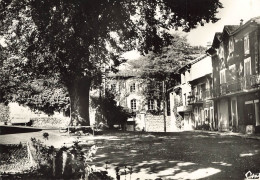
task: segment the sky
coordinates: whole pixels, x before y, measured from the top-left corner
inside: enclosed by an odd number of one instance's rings
[[[220,1],[223,5],[224,8],[220,9],[216,16],[221,19],[218,22],[205,24],[204,26],[200,26],[186,34],[189,43],[194,46],[198,46],[198,45],[206,47],[208,43],[208,42],[212,43],[214,36],[216,32],[222,32],[225,25],[239,25],[242,18],[244,23],[251,19],[252,18],[258,16],[260,16],[260,0],[220,0]],[[122,56],[128,59],[136,59],[140,56],[138,52],[136,51],[131,51],[126,53]]]
[[[224,8],[220,9],[218,14],[217,15],[218,18],[222,18],[219,21],[213,24],[212,23],[206,24],[195,29],[190,31],[187,35],[188,41],[191,45],[197,45],[206,46],[208,42],[212,42],[214,37],[215,32],[222,32],[224,25],[239,25],[242,18],[244,23],[251,19],[252,18],[258,16],[260,16],[260,0],[221,0],[219,1],[223,4]]]

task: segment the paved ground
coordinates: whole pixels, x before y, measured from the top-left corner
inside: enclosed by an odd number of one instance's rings
[[[247,171],[260,173],[260,140],[251,139],[234,136],[229,134],[205,132],[195,132],[159,133],[110,132],[103,135],[94,137],[86,136],[79,138],[83,145],[87,143],[94,144],[99,148],[93,163],[98,168],[107,168],[111,176],[115,177],[115,172],[114,167],[120,166],[121,179],[153,179],[160,177],[163,179],[218,179],[244,179]],[[77,137],[59,133],[59,130],[44,130],[35,132],[11,134],[0,135],[0,144],[6,144],[24,142],[29,141],[32,136],[42,140],[47,144],[59,147],[65,143],[70,145]],[[43,140],[42,136],[43,132],[48,132],[50,135],[47,141]],[[129,169],[126,169],[126,176],[124,166],[134,168],[130,178]]]
[[[131,179],[153,179],[160,177],[163,179],[214,179],[218,180],[223,179],[232,179],[236,180],[245,178],[245,173],[248,171],[260,173],[260,140],[247,139],[239,137],[218,134],[214,133],[192,132],[181,132],[179,133],[170,133],[166,135],[160,134],[143,134],[121,133],[106,135],[111,138],[104,140],[100,139],[95,141],[99,147],[96,158],[93,162],[99,167],[103,166],[105,169],[105,161],[109,162],[107,166],[111,175],[115,174],[114,167],[120,166],[123,175],[121,179],[130,179],[130,175],[128,174],[124,177],[124,166],[133,166],[133,174],[131,175]]]

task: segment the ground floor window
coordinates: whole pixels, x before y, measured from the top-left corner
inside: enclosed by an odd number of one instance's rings
[[[136,110],[136,99],[132,99],[131,102],[131,108],[132,110]]]
[[[148,100],[148,110],[154,110],[155,108],[155,101],[153,99],[149,99],[151,100]]]

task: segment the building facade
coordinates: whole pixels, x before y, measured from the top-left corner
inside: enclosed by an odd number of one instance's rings
[[[177,128],[175,129],[191,130],[200,128],[204,128],[204,126],[214,129],[216,128],[216,123],[214,117],[213,101],[210,99],[212,95],[212,61],[211,57],[206,54],[189,63],[181,68],[179,71],[181,77],[180,80],[180,85],[174,87],[170,93],[171,101],[171,108],[173,112],[171,117],[173,122],[174,120]]]
[[[218,129],[221,131],[252,132],[259,130],[260,122],[260,108],[259,104],[260,94],[260,65],[259,61],[260,41],[260,17],[253,18],[244,24],[240,24],[240,26],[225,26],[223,32],[215,34],[212,46],[208,51],[211,54],[213,66],[213,92],[212,90],[214,104],[215,116],[218,121]]]
[[[171,126],[170,117],[166,117],[168,116],[163,114],[162,88],[162,82],[148,80],[143,78],[136,72],[127,64],[122,64],[118,73],[114,74],[110,74],[107,79],[106,85],[106,89],[110,90],[115,96],[116,101],[118,106],[122,106],[125,110],[133,114],[132,118],[128,118],[127,123],[130,126],[127,126],[128,130],[145,131],[154,132],[156,131],[161,132],[167,131],[172,131]],[[130,71],[126,70],[129,69]]]

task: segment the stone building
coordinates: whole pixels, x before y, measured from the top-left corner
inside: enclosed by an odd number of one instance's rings
[[[141,77],[139,71],[135,70],[129,64],[125,63],[120,66],[119,72],[115,74],[112,73],[108,75],[106,82],[106,88],[112,91],[115,96],[115,100],[117,101],[117,105],[121,106],[129,112],[133,114],[133,116],[127,120],[128,130],[149,131],[156,131],[163,132],[166,125],[166,131],[172,131],[171,126],[170,120],[170,116],[163,115],[162,87],[162,82],[150,81]]]
[[[213,71],[213,96],[215,115],[218,120],[218,127],[220,131],[225,131],[248,132],[253,133],[254,130],[259,131],[260,123],[260,107],[259,103],[260,95],[260,64],[259,60],[260,44],[260,17],[255,17],[243,24],[242,21],[240,25],[232,26],[225,26],[222,32],[215,34],[212,46],[208,51],[212,55]]]

